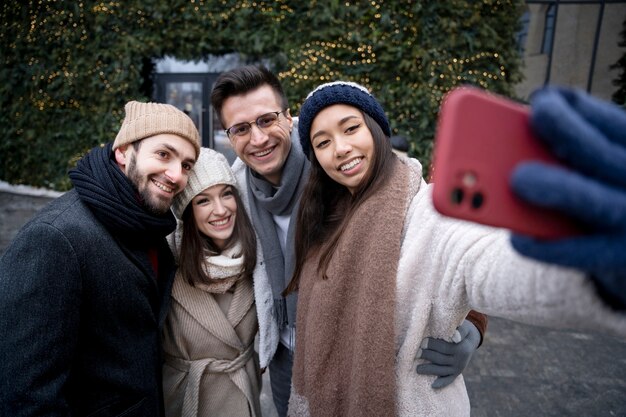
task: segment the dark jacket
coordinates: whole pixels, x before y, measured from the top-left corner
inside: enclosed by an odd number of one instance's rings
[[[162,415],[160,331],[167,309],[174,273],[174,261],[164,239],[153,243],[158,250],[159,279],[155,274],[146,248],[129,242],[128,237],[112,236],[72,190],[52,202],[23,227],[0,260],[0,416],[136,416],[149,417]]]

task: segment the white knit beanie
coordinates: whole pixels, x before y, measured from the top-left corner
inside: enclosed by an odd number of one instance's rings
[[[143,103],[135,101],[130,101],[125,106],[125,118],[114,142],[113,149],[114,150],[123,145],[132,143],[142,139],[164,133],[168,133],[175,134],[189,141],[194,146],[197,156],[200,150],[200,139],[198,131],[194,123],[188,115],[172,105],[159,103]]]
[[[177,218],[181,219],[184,210],[193,198],[206,189],[212,186],[220,184],[227,184],[236,187],[236,181],[233,173],[224,155],[211,149],[202,147],[200,150],[200,155],[189,176],[187,185],[184,190],[177,195],[174,199],[172,207],[172,211]]]

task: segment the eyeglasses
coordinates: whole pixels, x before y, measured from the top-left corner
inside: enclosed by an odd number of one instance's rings
[[[265,129],[268,129],[275,125],[278,120],[280,114],[284,113],[287,109],[275,112],[270,112],[262,115],[258,117],[255,121],[238,123],[232,126],[225,130],[225,131],[229,138],[240,138],[247,137],[250,133],[252,129],[252,125],[255,124],[260,130],[265,131]]]

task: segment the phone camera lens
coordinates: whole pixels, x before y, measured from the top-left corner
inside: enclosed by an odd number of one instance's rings
[[[471,204],[472,208],[477,209],[481,207],[484,201],[484,197],[482,193],[481,192],[477,192],[475,193],[474,193],[471,200]]]
[[[457,187],[452,190],[451,195],[451,202],[454,204],[459,205],[462,201],[464,197],[464,193],[462,189]]]
[[[477,181],[477,175],[472,172],[467,171],[469,172],[465,172],[462,178],[463,185],[469,188],[470,188],[476,185]]]

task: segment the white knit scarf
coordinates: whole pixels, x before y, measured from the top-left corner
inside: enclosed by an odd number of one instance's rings
[[[229,290],[242,276],[243,262],[244,262],[241,245],[238,241],[235,245],[225,250],[220,255],[206,256],[204,268],[211,281],[210,283],[198,283],[194,285],[204,291],[222,294]]]

